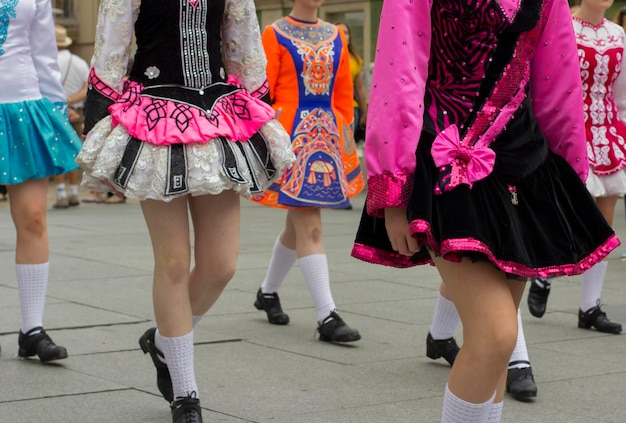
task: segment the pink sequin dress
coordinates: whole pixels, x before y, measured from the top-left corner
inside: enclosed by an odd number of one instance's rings
[[[365,157],[368,177],[368,196],[352,255],[365,261],[402,268],[432,262],[429,251],[453,262],[465,257],[489,261],[508,274],[529,277],[580,274],[603,258],[620,243],[585,188],[588,166],[579,65],[570,13],[566,0],[488,0],[465,2],[454,0],[427,0],[419,1],[387,1],[383,5],[370,99]],[[406,208],[411,233],[422,247],[413,257],[402,256],[392,249],[385,230],[384,208]]]

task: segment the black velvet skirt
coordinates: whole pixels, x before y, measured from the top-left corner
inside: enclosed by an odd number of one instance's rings
[[[435,131],[423,129],[416,153],[416,168],[411,196],[408,203],[407,214],[412,234],[423,248],[410,258],[393,251],[386,233],[384,219],[369,216],[364,208],[352,255],[364,261],[396,267],[404,267],[432,263],[429,249],[435,254],[452,261],[459,261],[463,256],[481,260],[488,260],[504,272],[525,277],[574,275],[582,273],[601,260],[619,245],[619,241],[599,210],[594,200],[575,171],[563,158],[549,150],[530,110],[522,107],[506,129],[490,146],[496,153],[496,161],[492,173],[472,186],[461,185],[440,194],[435,194],[435,189],[446,175],[433,162],[431,147],[435,137]]]

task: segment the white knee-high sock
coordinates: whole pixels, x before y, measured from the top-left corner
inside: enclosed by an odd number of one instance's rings
[[[317,310],[317,320],[321,321],[327,317],[336,307],[331,293],[329,279],[329,272],[326,254],[313,254],[299,259],[298,263],[303,277],[311,294]]]
[[[164,337],[162,336],[157,328],[155,332],[155,345],[162,353],[163,351],[163,339]],[[204,316],[205,315],[192,315],[192,328],[195,328],[196,326]],[[162,362],[167,363],[165,357],[159,356],[158,357]]]
[[[498,402],[500,403],[493,403],[491,406],[487,420],[487,423],[498,423],[500,422],[503,409],[503,401]]]
[[[273,248],[273,252],[269,264],[264,280],[261,286],[261,292],[270,294],[278,292],[284,281],[288,273],[293,266],[297,259],[296,251],[288,248],[280,242],[280,235],[276,240]]]
[[[530,363],[524,334],[523,329],[521,316],[521,312],[518,308],[517,318],[518,322],[518,333],[516,345],[512,354],[509,361],[509,369],[516,368],[525,368],[530,366]]]
[[[495,393],[487,402],[478,404],[470,403],[459,398],[451,392],[447,384],[446,384],[443,407],[442,418],[442,423],[485,423],[491,410]]]
[[[441,340],[448,339],[454,336],[456,330],[460,322],[460,318],[454,303],[438,293],[434,312],[430,330],[430,334],[434,340]]]
[[[16,271],[22,318],[22,332],[25,333],[34,328],[43,326],[43,317],[49,270],[49,262],[38,264],[16,264]]]
[[[581,296],[580,309],[584,312],[598,305],[601,295],[601,293],[607,269],[608,263],[607,261],[601,261],[585,272],[582,277],[582,291]]]
[[[174,395],[174,399],[190,397],[194,391],[198,397],[198,389],[195,378],[194,367],[194,357],[193,330],[186,335],[179,337],[163,337],[161,334],[162,350],[167,361],[172,383]]]

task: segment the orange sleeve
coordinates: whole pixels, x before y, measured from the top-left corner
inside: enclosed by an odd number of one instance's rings
[[[273,103],[275,99],[275,92],[280,70],[280,47],[275,32],[271,26],[267,26],[262,33],[262,41],[267,60],[267,66],[266,70],[270,91],[270,96]]]
[[[349,126],[354,118],[354,107],[353,109],[354,96],[353,85],[350,66],[350,57],[346,41],[342,32],[338,29],[338,34],[341,38],[342,50],[339,66],[337,72],[335,83],[335,88],[333,94],[333,104],[335,109],[342,114],[345,121]]]

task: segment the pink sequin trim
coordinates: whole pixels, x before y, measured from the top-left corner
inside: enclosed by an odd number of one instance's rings
[[[508,261],[498,260],[491,250],[484,243],[472,238],[462,238],[448,239],[440,244],[434,239],[429,223],[422,220],[417,220],[410,222],[410,231],[417,239],[420,245],[427,245],[434,251],[448,261],[459,262],[467,252],[473,252],[482,253],[502,271],[524,277],[540,277],[571,276],[583,273],[605,258],[610,252],[620,245],[619,239],[613,234],[593,252],[588,256],[577,263],[537,268],[531,268],[522,264]]]
[[[366,206],[367,204],[367,212],[370,216],[384,218],[384,208],[406,208],[412,189],[413,175],[393,175],[389,173],[382,173],[368,178],[368,188]]]
[[[218,99],[210,110],[204,110],[194,105],[173,100],[142,95],[144,87],[141,83],[126,81],[124,93],[109,109],[114,125],[120,124],[134,137],[158,145],[165,145],[187,143],[203,143],[220,136],[233,141],[246,141],[266,123],[275,117],[275,111],[266,103],[246,91],[233,75],[225,83],[240,88]],[[262,88],[257,91],[257,95],[263,92]]]
[[[356,258],[366,262],[376,264],[399,268],[403,268],[414,267],[420,263],[411,262],[410,257],[364,245],[363,244],[355,243],[352,250],[351,255]]]
[[[504,129],[526,97],[526,87],[530,78],[530,67],[526,65],[534,53],[541,28],[537,26],[532,30],[522,35],[518,40],[512,59],[505,68],[500,79],[496,83],[491,94],[477,114],[473,124],[469,127],[462,140],[459,136],[458,128],[454,125],[448,127],[438,134],[433,144],[431,152],[437,166],[452,165],[450,177],[444,184],[444,191],[448,191],[461,184],[466,184],[471,187],[473,183],[486,177],[492,172],[495,159],[495,154],[487,147]],[[435,194],[441,194],[438,185],[435,189]]]

